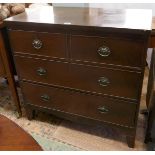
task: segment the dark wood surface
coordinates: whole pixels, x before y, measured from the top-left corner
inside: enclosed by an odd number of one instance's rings
[[[21,83],[24,81],[28,83],[21,84],[23,95],[25,99],[25,105],[29,119],[31,119],[36,110],[40,110],[49,112],[58,116],[64,118],[78,122],[84,122],[90,124],[101,124],[101,122],[110,126],[118,128],[126,134],[127,140],[129,147],[134,147],[137,121],[139,109],[144,71],[145,65],[147,46],[151,28],[151,12],[146,10],[112,10],[84,8],[69,8],[43,7],[39,9],[30,10],[25,13],[10,18],[5,21],[10,37],[11,45],[17,70]],[[112,53],[105,58],[101,58],[98,52],[98,48],[103,45],[108,47]],[[108,107],[111,112],[104,116],[102,121],[102,117],[95,109],[101,105],[103,112],[105,110],[102,105]],[[109,80],[108,85],[102,87],[99,82],[99,79],[105,76]],[[39,40],[36,47],[40,46],[40,40],[43,46],[38,50],[33,49],[33,44],[35,37]],[[42,93],[45,100],[51,100],[49,103],[45,101],[41,101],[40,97]],[[20,45],[16,42],[15,38],[21,38]],[[55,44],[50,43],[56,37]],[[143,19],[144,13],[147,17],[145,21]],[[105,77],[102,83],[105,84]],[[33,94],[30,92],[37,92]],[[105,51],[107,52],[107,47]]]
[[[40,33],[34,32],[16,31],[10,31],[10,37],[12,44],[13,51],[18,53],[18,52],[38,55],[49,56],[53,57],[66,58],[67,57],[66,52],[67,49],[66,44],[66,35],[64,34],[60,34]],[[35,39],[36,41],[36,39],[41,41],[42,43],[42,47],[39,49],[35,49],[32,44]]]
[[[141,61],[137,58],[144,54],[140,51],[144,51],[142,47],[143,42],[135,39],[120,38],[119,36],[109,37],[88,36],[76,35],[71,35],[69,41],[70,53],[68,53],[67,48],[67,35],[65,34],[44,33],[17,31],[10,31],[9,35],[12,43],[12,48],[15,53],[21,53],[34,55],[49,56],[53,58],[58,58],[67,59],[69,58],[77,62],[81,61],[81,63],[86,62],[90,64],[104,64],[102,65],[109,63],[116,65],[120,65],[128,67],[135,67],[139,68],[142,67]],[[98,49],[104,46],[110,48],[110,55],[106,56],[101,56],[98,51]],[[42,41],[42,47],[39,49],[35,49],[32,44],[35,39]],[[83,55],[82,60],[81,58],[81,54]],[[137,60],[136,62],[133,60]],[[132,55],[132,57],[129,56]]]
[[[44,108],[48,108],[52,110],[73,114],[83,117],[89,118],[100,121],[116,124],[123,126],[128,126],[133,127],[135,123],[134,120],[136,108],[136,104],[131,102],[127,102],[109,98],[99,96],[95,96],[83,93],[76,92],[72,91],[68,91],[64,89],[60,89],[52,87],[42,86],[43,85],[32,84],[25,82],[21,82],[21,84],[27,104],[33,104]],[[33,94],[32,96],[33,92],[37,92],[34,95]]]
[[[71,55],[71,59],[73,59],[77,61],[87,61],[91,63],[110,63],[116,65],[128,66],[135,67],[141,67],[142,65],[140,59],[139,61],[139,56],[140,56],[144,53],[140,52],[143,51],[142,46],[143,42],[142,42],[125,38],[121,38],[117,36],[109,37],[101,37],[74,35],[71,36],[71,40],[70,47],[71,47],[70,51],[72,51]],[[100,47],[102,47],[103,46],[108,47],[110,50],[110,54],[107,56],[103,56],[99,55],[98,51]],[[135,62],[134,60],[136,59],[137,61]],[[81,55],[83,56],[81,59]],[[132,57],[129,56],[132,55]]]
[[[125,10],[114,9],[94,8],[80,8],[72,7],[74,8],[68,7],[51,7],[47,6],[47,7],[38,8],[29,10],[25,13],[20,14],[16,16],[6,19],[7,22],[16,23],[16,22],[29,23],[40,23],[47,24],[62,25],[72,26],[77,25],[77,26],[94,27],[102,27],[119,28],[123,29],[123,28],[127,29],[140,30],[144,31],[145,30],[151,30],[152,12],[151,10],[147,10],[141,9],[143,10],[137,9],[123,9]],[[145,22],[143,19],[144,16],[148,16],[145,18]],[[137,22],[134,21],[139,21]]]
[[[9,43],[8,42],[7,36],[6,29],[3,23],[1,23],[0,26],[0,76],[2,76],[6,78],[7,78],[9,86],[11,92],[12,98],[15,104],[17,109],[18,115],[17,117],[20,117],[22,114],[20,106],[20,103],[17,91],[15,82],[14,77],[14,72],[13,67],[14,69],[14,63],[11,58],[11,54],[9,53],[8,46]]]
[[[38,144],[32,137],[16,124],[7,118],[1,115],[0,116],[0,151],[42,151],[42,149]]]
[[[6,75],[4,65],[1,54],[0,56],[0,76],[5,76]],[[0,52],[1,53],[1,50]]]
[[[76,64],[72,64],[67,62],[60,63],[60,61],[48,61],[45,59],[42,60],[37,58],[34,59],[32,58],[17,56],[15,56],[15,60],[17,69],[20,77],[23,80],[27,80],[35,82],[39,82],[51,85],[60,86],[67,88],[80,90],[86,92],[91,92],[96,94],[100,94],[117,97],[128,99],[138,102],[139,93],[138,89],[140,86],[141,73],[137,72],[133,72],[121,70],[107,68],[103,68],[92,66],[88,66]],[[103,77],[107,78],[109,82],[106,86],[102,86],[100,81],[99,83],[99,80]],[[47,72],[43,75],[39,75],[38,70],[39,70],[42,69],[46,71]]]
[[[1,48],[0,51],[0,76],[5,76],[6,75],[4,65],[1,54]],[[0,30],[4,28],[3,22],[0,22]]]

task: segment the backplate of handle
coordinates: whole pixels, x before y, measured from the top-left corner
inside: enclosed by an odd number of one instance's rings
[[[50,99],[50,98],[47,94],[43,94],[42,96],[41,94],[41,99],[44,101],[49,101]]]
[[[102,57],[108,57],[111,53],[111,52],[109,48],[109,47],[102,45],[104,46],[99,47],[98,51],[97,49],[98,54]]]
[[[108,113],[110,111],[104,106],[100,107],[98,107],[99,112],[102,113]]]
[[[44,68],[41,67],[37,69],[37,74],[41,76],[46,75],[46,71],[47,72]]]
[[[42,44],[43,45],[41,40],[37,39],[34,39],[32,43],[33,47],[38,50],[42,48]]]
[[[108,85],[110,82],[108,78],[104,77],[100,77],[98,81],[101,86],[108,86]]]

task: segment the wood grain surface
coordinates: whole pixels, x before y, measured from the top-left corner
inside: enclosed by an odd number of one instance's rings
[[[20,127],[16,124],[4,116],[0,115],[0,151],[41,151],[42,149],[36,141],[27,133]]]

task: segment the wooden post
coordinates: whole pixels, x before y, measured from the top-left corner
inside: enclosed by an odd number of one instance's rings
[[[8,53],[6,52],[8,52],[6,48],[2,33],[2,31],[3,27],[1,25],[0,30],[0,55],[1,55],[5,70],[7,81],[8,79],[9,87],[10,89],[12,94],[12,98],[17,108],[17,109],[19,116],[17,117],[21,117],[22,115],[20,104],[20,103],[16,87],[14,77],[13,70],[11,64],[9,60],[10,59]]]

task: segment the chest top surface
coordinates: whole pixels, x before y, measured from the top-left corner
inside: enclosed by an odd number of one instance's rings
[[[45,7],[31,9],[27,9],[24,13],[9,18],[5,20],[5,23],[36,23],[48,24],[74,26],[83,26],[100,27],[107,28],[105,27],[112,28],[122,28],[126,29],[147,30],[151,30],[152,18],[152,11],[150,10],[138,9],[126,9],[122,10],[114,9],[111,10],[102,8],[87,8],[65,7],[59,7],[43,6]]]

